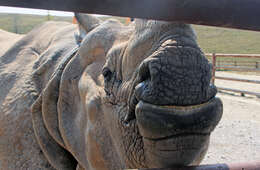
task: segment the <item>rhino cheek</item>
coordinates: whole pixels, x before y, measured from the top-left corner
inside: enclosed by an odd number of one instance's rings
[[[101,106],[102,106],[99,94],[100,90],[93,79],[89,76],[89,72],[92,73],[91,71],[93,67],[88,68],[90,69],[86,69],[81,78],[78,85],[81,101],[84,106],[85,117],[79,117],[79,122],[84,122],[85,127],[82,127],[83,131],[80,133],[83,133],[85,137],[85,149],[84,151],[87,159],[88,164],[83,166],[90,169],[109,169],[106,163],[106,155],[104,147],[104,144],[107,145],[106,141],[110,141],[106,139],[107,133],[104,129],[104,114]]]
[[[133,121],[127,125],[126,126],[123,122],[124,118],[127,112],[127,109],[125,105],[110,105],[104,104],[103,106],[105,121],[105,125],[107,129],[109,129],[110,138],[111,138],[114,147],[117,155],[115,160],[115,164],[121,165],[121,169],[127,168],[131,168],[144,167],[144,158],[143,145],[141,137],[139,134],[137,125],[136,125],[135,121]]]
[[[98,143],[98,140],[96,139],[95,130],[90,130],[88,133],[86,142],[87,141],[86,145],[87,150],[85,151],[86,153],[89,164],[89,165],[91,168],[100,169],[108,169],[105,164],[105,162],[103,158],[102,148],[101,147]]]
[[[87,120],[92,123],[95,123],[99,118],[100,116],[101,118],[101,114],[102,112],[100,106],[100,99],[98,97],[94,96],[90,97],[87,97],[85,101],[85,109],[87,113]]]

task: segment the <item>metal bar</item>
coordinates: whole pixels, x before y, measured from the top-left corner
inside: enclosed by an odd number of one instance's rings
[[[229,66],[233,67],[248,68],[255,68],[256,64],[254,63],[252,64],[244,63],[238,64],[237,62],[235,66],[233,62],[233,65],[230,61],[230,63],[222,62],[218,62],[219,65],[217,65],[221,67],[224,66],[222,67],[228,66],[229,68]]]
[[[216,69],[222,69],[235,71],[250,72],[260,72],[260,69],[255,69],[251,68],[253,69],[245,68],[231,67],[229,67],[217,66]]]
[[[231,61],[227,60],[219,60],[219,63],[232,63],[236,62],[237,65],[243,64],[247,64],[250,65],[250,64],[255,66],[257,62],[258,61],[236,61],[232,60],[234,61],[230,60]]]
[[[231,92],[242,93],[252,95],[259,97],[260,97],[260,93],[246,91],[244,90],[240,90],[228,88],[221,87],[217,87],[218,90],[233,91]]]
[[[219,63],[221,64],[216,66],[218,66],[223,67],[221,66],[226,67],[224,66],[231,67],[245,68],[248,69],[246,68],[251,69],[256,69],[257,67],[256,68],[256,63],[251,64],[247,63],[239,63],[236,65],[229,63],[224,64],[224,62],[221,62],[223,63]]]
[[[72,0],[1,0],[0,3],[1,6],[8,6],[32,8],[67,11],[101,14],[110,15],[152,19],[158,20],[175,21],[194,24],[215,26],[260,31],[260,23],[259,19],[260,13],[259,6],[260,8],[260,0]]]
[[[236,81],[249,83],[260,84],[260,81],[254,80],[241,79],[235,78],[223,77],[219,76],[215,76],[215,79],[220,79],[225,80]]]
[[[212,71],[212,84],[215,84],[215,79],[216,65],[216,57],[215,53],[213,53],[212,58],[212,68],[213,66]]]
[[[156,168],[144,169],[131,169],[134,170],[260,170],[260,162],[252,162],[250,163],[246,162],[248,163],[244,163],[228,164],[217,164],[209,165],[191,166],[180,167],[170,168]]]
[[[227,57],[242,58],[260,58],[260,55],[258,54],[228,54],[216,53],[215,55],[218,57]],[[206,53],[205,55],[210,57],[214,54],[209,53]]]

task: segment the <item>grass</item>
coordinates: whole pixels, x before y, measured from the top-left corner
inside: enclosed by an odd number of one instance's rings
[[[0,29],[6,30],[10,32],[16,32],[14,33],[24,34],[28,32],[36,26],[48,20],[48,16],[34,15],[22,14],[0,14]],[[72,21],[72,17],[64,17],[50,16],[49,19],[52,20],[66,21],[70,22]]]
[[[256,54],[260,54],[260,32],[248,31],[232,29],[220,28],[213,27],[199,26],[193,26],[197,34],[198,38],[198,42],[203,50],[205,51],[203,52],[216,53],[227,53]]]

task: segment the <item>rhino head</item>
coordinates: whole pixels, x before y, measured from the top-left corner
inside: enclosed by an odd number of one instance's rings
[[[50,133],[58,144],[74,157],[80,167],[88,169],[150,168],[200,164],[208,148],[210,135],[222,117],[222,101],[215,96],[217,91],[215,86],[210,84],[211,76],[211,66],[196,42],[196,36],[190,25],[179,23],[137,19],[127,27],[116,20],[109,20],[102,22],[93,16],[77,14],[76,17],[80,24],[82,42],[76,55],[68,62],[61,75],[58,92],[57,113],[58,130]],[[46,125],[51,132],[51,126]]]

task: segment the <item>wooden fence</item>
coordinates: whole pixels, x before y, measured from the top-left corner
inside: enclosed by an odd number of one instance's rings
[[[260,84],[260,81],[256,80],[252,80],[235,78],[226,77],[216,76],[216,70],[239,71],[238,72],[260,72],[260,55],[256,54],[219,54],[213,53],[209,54],[209,53],[205,55],[211,59],[213,67],[212,72],[212,83],[215,84],[215,79],[227,80],[232,81],[244,82],[249,83]],[[246,94],[253,95],[260,97],[260,93],[247,91],[245,90],[239,90],[230,88],[220,87],[216,87],[220,90],[230,91],[238,93],[241,93],[242,95]],[[217,58],[229,58],[227,59],[234,58],[247,58],[248,60],[241,61],[237,60],[229,60],[217,61]],[[247,61],[250,59],[256,59],[253,61]]]

